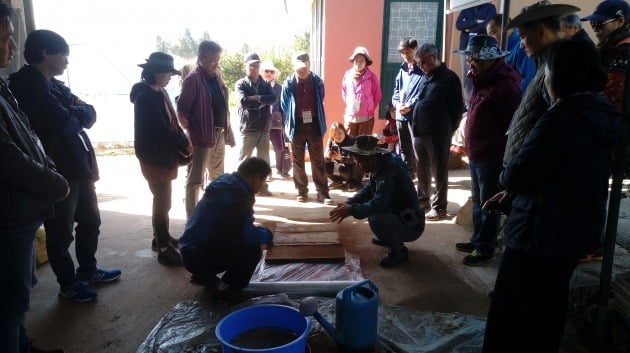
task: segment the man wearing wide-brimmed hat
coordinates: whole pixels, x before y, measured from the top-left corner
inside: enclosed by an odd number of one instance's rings
[[[394,267],[407,261],[409,254],[403,242],[410,242],[419,238],[425,228],[425,217],[419,206],[413,183],[408,174],[406,166],[398,156],[391,153],[386,149],[378,148],[378,138],[368,135],[357,136],[353,146],[341,147],[351,154],[356,163],[364,172],[371,173],[369,182],[351,198],[345,203],[340,204],[330,212],[330,220],[338,223],[350,215],[360,220],[367,217],[371,229],[375,236],[372,240],[373,244],[390,248],[390,253],[379,262],[382,267]]]
[[[465,50],[457,50],[453,52],[465,57],[471,68],[469,75],[473,82],[473,87],[465,130],[465,143],[470,167],[473,210],[473,232],[469,241],[455,244],[456,250],[471,253],[463,258],[463,263],[470,266],[482,265],[492,259],[497,242],[500,214],[482,211],[482,204],[499,191],[498,186],[499,174],[502,169],[502,159],[506,141],[505,134],[515,111],[521,99],[520,84],[521,78],[519,73],[502,59],[510,53],[499,49],[495,38],[485,35],[478,35],[470,39]]]
[[[522,39],[522,44],[528,56],[537,60],[538,64],[536,74],[530,83],[517,110],[514,115],[508,131],[508,138],[502,164],[506,165],[521,145],[525,137],[537,120],[550,106],[550,101],[544,87],[544,53],[550,44],[562,39],[560,24],[560,17],[581,10],[577,7],[564,4],[551,4],[548,0],[543,0],[522,9],[521,13],[509,22],[506,28],[517,28]]]

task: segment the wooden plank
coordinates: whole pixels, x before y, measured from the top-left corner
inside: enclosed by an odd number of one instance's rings
[[[299,243],[303,244],[320,243],[339,243],[338,236],[337,232],[324,232],[302,233],[290,233],[276,232],[274,235],[274,244],[295,244]]]
[[[285,223],[277,223],[275,228],[275,232],[282,233],[304,233],[327,232],[337,232],[337,224],[333,223],[309,224]]]
[[[302,262],[345,262],[345,253],[341,244],[276,244],[272,250],[267,252],[265,259],[266,262],[273,263]]]

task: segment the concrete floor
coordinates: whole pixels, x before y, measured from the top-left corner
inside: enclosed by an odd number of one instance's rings
[[[27,315],[27,328],[37,347],[48,348],[63,347],[67,353],[111,353],[134,352],[163,315],[172,309],[175,304],[186,299],[209,300],[203,288],[189,283],[189,275],[185,269],[161,266],[149,246],[152,238],[150,211],[151,197],[149,189],[141,175],[136,158],[131,155],[98,157],[102,178],[97,184],[102,223],[97,259],[100,267],[117,267],[123,271],[121,279],[115,283],[97,287],[99,298],[91,303],[80,304],[58,297],[58,285],[48,263],[38,269],[39,281],[31,295],[31,308]],[[370,244],[371,234],[367,222],[348,218],[337,227],[339,238],[347,251],[359,256],[364,277],[371,279],[379,289],[382,302],[421,310],[443,312],[459,312],[482,317],[486,315],[489,303],[487,294],[492,287],[500,257],[499,253],[489,265],[469,268],[461,263],[463,254],[454,250],[454,243],[469,239],[469,231],[454,223],[455,216],[470,194],[470,182],[467,170],[451,170],[449,181],[449,218],[438,222],[428,222],[424,234],[416,241],[407,245],[410,251],[410,262],[393,269],[384,269],[377,265],[387,250]],[[258,197],[255,207],[257,220],[265,222],[303,222],[328,224],[328,212],[332,207],[312,202],[304,204],[295,201],[296,194],[292,181],[277,178],[269,184],[274,197]],[[173,206],[171,212],[171,232],[173,236],[180,236],[184,227],[183,184],[186,169],[181,169],[173,188]],[[331,196],[336,202],[343,202],[350,194],[333,189]],[[228,148],[226,160],[233,161],[237,160],[237,150]],[[226,171],[236,170],[236,162],[226,164]],[[314,199],[314,188],[311,184],[311,198]],[[573,348],[565,352],[578,352]]]

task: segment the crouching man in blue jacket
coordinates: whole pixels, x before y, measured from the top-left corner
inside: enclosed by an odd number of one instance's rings
[[[179,244],[185,267],[192,275],[191,282],[207,286],[214,298],[236,303],[244,299],[240,290],[248,285],[255,268],[261,257],[261,244],[267,244],[267,250],[273,246],[273,235],[269,229],[254,225],[253,206],[255,202],[255,194],[260,191],[271,171],[268,163],[260,158],[253,157],[244,160],[239,166],[236,172],[222,175],[213,181],[206,189],[203,197],[196,207],[187,224]],[[220,280],[216,274],[226,271]]]

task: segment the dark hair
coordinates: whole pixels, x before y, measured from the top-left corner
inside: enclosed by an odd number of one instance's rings
[[[0,3],[0,20],[4,19],[8,19],[11,20],[14,15],[14,11],[13,8],[9,5],[4,3]]]
[[[495,25],[502,26],[503,24],[503,14],[499,13],[498,13],[492,17],[489,21],[490,22],[494,22]]]
[[[69,55],[69,47],[65,39],[55,32],[48,30],[36,30],[28,34],[25,44],[24,54],[26,61],[30,64],[36,64],[42,62],[44,58],[43,54],[44,50],[48,55],[62,54]]]
[[[579,16],[575,14],[570,14],[560,18],[561,23],[563,23],[568,26],[582,28],[582,24],[581,20]]]
[[[561,40],[551,44],[544,57],[548,69],[550,74],[551,88],[558,98],[564,97],[573,93],[588,91],[598,92],[603,90],[607,81],[607,75],[600,63],[599,55],[595,47],[591,44],[581,40]]]
[[[237,170],[238,174],[244,177],[250,177],[255,176],[261,179],[265,178],[271,174],[271,169],[268,163],[264,160],[260,158],[256,157],[251,157],[244,160],[239,166]]]
[[[416,49],[418,46],[417,40],[414,38],[403,38],[405,39],[401,40],[399,47],[399,50],[403,48],[407,48]]]
[[[208,40],[204,40],[199,44],[198,49],[198,54],[197,52],[198,57],[204,57],[204,58],[217,53],[221,53],[223,50],[221,46],[217,43],[213,41]]]
[[[152,85],[156,83],[156,74],[160,73],[148,67],[143,68],[143,69],[141,73],[141,77],[147,84]]]

